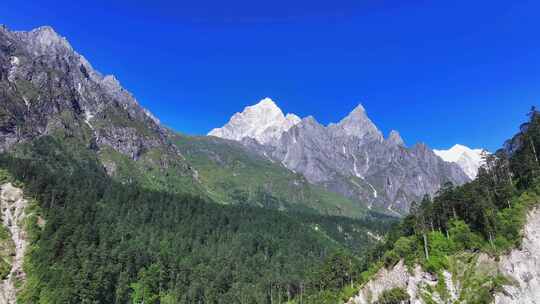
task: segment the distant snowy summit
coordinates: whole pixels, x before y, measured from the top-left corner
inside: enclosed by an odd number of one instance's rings
[[[448,150],[434,150],[435,153],[445,161],[455,163],[459,165],[462,169],[471,179],[475,179],[478,173],[479,168],[484,164],[483,157],[482,157],[484,153],[489,153],[484,149],[472,149],[463,145],[457,144]]]
[[[319,125],[312,116],[302,119],[294,114],[289,113],[285,115],[272,99],[267,97],[263,99],[256,104],[248,106],[241,112],[235,113],[223,127],[212,129],[207,135],[233,140],[240,141],[245,138],[254,139],[264,145],[273,145],[277,144],[282,135],[297,125],[308,125],[311,123]],[[343,136],[368,137],[374,138],[382,142],[384,139],[383,135],[367,116],[366,111],[360,103],[350,114],[337,123],[332,123],[328,125],[328,129],[335,133]],[[399,145],[405,145],[397,131],[392,131],[388,140]]]
[[[280,138],[282,134],[301,121],[299,117],[293,114],[289,114],[285,115],[272,99],[268,98],[264,98],[258,103],[254,105],[246,107],[242,112],[234,114],[225,126],[211,130],[208,135],[214,136],[237,141],[247,138],[255,139],[262,144],[267,144]]]

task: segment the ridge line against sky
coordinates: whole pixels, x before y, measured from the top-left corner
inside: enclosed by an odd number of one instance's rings
[[[223,126],[233,114],[267,96],[272,97],[285,113],[295,113],[302,117],[312,115],[325,125],[345,116],[361,101],[370,117],[385,134],[397,129],[408,144],[424,141],[433,148],[447,149],[458,143],[477,148],[496,149],[517,131],[531,105],[537,103],[540,91],[540,41],[534,38],[540,22],[535,12],[540,11],[540,4],[532,1],[476,1],[472,3],[460,0],[450,3],[421,3],[417,1],[402,1],[390,4],[377,1],[346,1],[335,3],[300,0],[291,4],[281,0],[261,4],[244,1],[232,1],[225,4],[215,1],[188,2],[156,1],[135,5],[127,1],[97,1],[85,6],[67,1],[41,2],[8,0],[0,3],[0,22],[15,30],[29,30],[42,25],[50,25],[64,37],[103,74],[112,74],[168,127],[189,134],[205,134],[213,128]]]

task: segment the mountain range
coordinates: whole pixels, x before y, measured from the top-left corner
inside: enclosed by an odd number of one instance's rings
[[[370,209],[374,208],[395,214],[402,214],[406,213],[412,201],[418,201],[426,194],[434,194],[443,184],[450,182],[456,185],[460,185],[474,178],[481,163],[480,154],[461,145],[447,153],[430,150],[423,142],[408,148],[397,131],[393,131],[385,138],[382,133],[369,118],[363,106],[359,105],[346,117],[337,123],[332,123],[326,126],[321,124],[313,117],[300,118],[293,114],[284,115],[281,109],[268,97],[256,104],[245,108],[242,112],[234,114],[226,125],[212,130],[208,135],[238,141],[250,149],[269,159],[305,176],[309,182],[322,186],[328,190],[364,204]],[[442,158],[438,156],[460,154],[458,158]]]
[[[43,27],[27,32],[13,32],[2,26],[0,30],[0,45],[5,51],[0,54],[0,64],[5,70],[0,83],[4,97],[0,101],[0,149],[6,151],[18,143],[25,142],[41,136],[52,135],[81,140],[96,153],[109,174],[120,181],[140,183],[151,189],[194,192],[223,203],[246,203],[261,205],[260,195],[268,195],[276,208],[295,209],[307,208],[322,213],[356,217],[370,209],[396,214],[405,214],[410,203],[426,194],[433,194],[446,182],[461,184],[470,179],[457,165],[441,161],[425,144],[417,144],[408,149],[397,131],[392,131],[386,139],[368,117],[364,108],[360,105],[338,123],[323,126],[312,117],[300,118],[293,114],[284,114],[271,99],[267,98],[232,117],[225,127],[212,130],[209,134],[226,140],[183,136],[165,127],[110,75],[103,76],[62,37],[49,27]],[[213,173],[217,168],[226,169],[221,181]],[[229,151],[235,146],[233,155],[223,155],[224,151]],[[208,164],[213,164],[213,169],[208,171]],[[241,143],[236,146],[227,140]],[[268,172],[280,172],[269,176]]]

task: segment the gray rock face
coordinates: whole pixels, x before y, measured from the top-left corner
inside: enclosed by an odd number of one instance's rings
[[[509,285],[505,286],[504,291],[496,295],[495,300],[495,304],[528,303],[540,303],[540,209],[536,208],[529,215],[527,219],[527,223],[524,228],[524,236],[521,248],[514,250],[507,255],[503,256],[499,262],[499,269],[502,273],[513,281],[515,285]]]
[[[416,145],[410,149],[405,148],[402,139],[396,134],[386,140],[367,117],[357,117],[325,128],[312,119],[305,120],[284,134],[271,155],[283,162],[286,167],[303,174],[311,182],[324,185],[331,190],[367,203],[369,207],[382,207],[394,212],[403,213],[407,211],[411,202],[419,199],[426,194],[433,194],[446,182],[461,184],[468,180],[460,168],[452,164],[445,163],[423,144]],[[356,123],[362,127],[356,127],[351,123]]]
[[[94,149],[109,148],[136,160],[150,150],[159,148],[163,158],[162,163],[166,166],[168,162],[174,159],[181,159],[179,151],[168,140],[168,131],[160,125],[159,121],[143,108],[129,92],[122,88],[117,79],[113,75],[104,76],[97,72],[84,57],[75,52],[66,39],[60,36],[51,27],[41,27],[28,32],[13,32],[4,27],[0,27],[0,152],[8,149],[15,143],[27,141],[40,136],[51,134],[81,139]]]
[[[335,136],[340,137],[347,137],[347,136],[359,138],[368,141],[381,141],[384,139],[382,133],[378,129],[368,117],[366,111],[362,105],[358,105],[349,115],[336,124],[330,124],[328,127],[329,131]]]
[[[436,277],[422,270],[420,266],[416,266],[411,272],[401,260],[396,266],[389,270],[384,268],[377,273],[372,280],[365,284],[357,295],[349,300],[346,304],[369,304],[376,303],[384,292],[394,288],[400,288],[406,291],[410,295],[410,304],[425,304],[422,298],[422,294],[424,290],[429,288],[434,289],[437,285],[437,281]],[[459,296],[455,290],[452,280],[445,280],[450,299],[446,301],[442,300],[440,296],[430,297],[434,302],[438,304],[454,303],[458,300]],[[451,274],[445,270],[442,275],[451,278]]]
[[[27,215],[25,210],[29,202],[24,198],[22,189],[14,187],[11,183],[7,183],[0,186],[0,207],[2,211],[2,215],[1,222],[5,229],[9,232],[14,249],[14,254],[11,258],[10,264],[11,268],[7,278],[0,281],[0,304],[16,304],[16,295],[20,288],[16,282],[24,283],[26,276],[23,267],[24,258],[28,244],[26,231],[24,229],[24,225]]]
[[[470,180],[457,165],[445,162],[424,144],[419,144],[407,149],[403,140],[397,131],[393,131],[386,140],[382,134],[368,117],[364,108],[360,105],[345,118],[338,123],[325,126],[320,124],[312,117],[308,117],[288,129],[275,141],[265,144],[257,143],[255,139],[246,137],[242,141],[245,145],[281,163],[289,169],[302,174],[312,183],[323,185],[330,190],[366,204],[370,208],[386,208],[390,213],[402,214],[407,212],[411,202],[419,199],[426,194],[434,194],[445,182],[461,184]]]

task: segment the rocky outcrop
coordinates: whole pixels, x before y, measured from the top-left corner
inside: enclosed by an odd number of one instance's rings
[[[149,149],[161,147],[162,143],[156,138],[141,138],[137,133],[137,129],[126,127],[118,127],[112,128],[103,129],[99,134],[103,136],[98,136],[97,143],[103,146],[107,146],[112,148],[116,151],[129,157],[134,160],[136,160]]]
[[[515,284],[506,286],[503,293],[496,295],[495,304],[531,303],[529,304],[540,303],[540,209],[536,209],[529,215],[527,224],[524,229],[524,236],[521,248],[514,250],[509,254],[502,257],[499,263],[499,269]]]
[[[350,304],[373,304],[383,292],[395,288],[403,288],[409,294],[412,304],[423,304],[436,303],[440,304],[455,303],[475,303],[475,297],[481,293],[481,289],[489,289],[492,280],[499,276],[504,277],[507,282],[502,291],[493,295],[495,304],[531,304],[540,303],[540,208],[536,208],[528,214],[527,223],[524,228],[524,236],[521,248],[513,250],[508,254],[495,259],[483,254],[464,253],[451,258],[452,271],[444,271],[441,278],[425,272],[418,266],[411,270],[406,267],[402,261],[391,269],[382,268],[369,282],[362,286],[358,294],[346,303]],[[478,285],[478,281],[484,284]]]
[[[435,289],[438,283],[437,278],[430,274],[425,272],[418,266],[411,271],[404,264],[401,260],[397,265],[390,270],[384,268],[379,271],[374,278],[363,287],[358,295],[349,300],[348,304],[370,304],[375,303],[384,292],[396,288],[401,288],[406,291],[410,296],[410,304],[424,304],[422,296],[425,291],[429,289]],[[446,281],[448,285],[447,288],[449,291],[447,301],[443,301],[439,295],[435,297],[430,297],[437,303],[452,303],[458,299],[458,295],[451,279]],[[444,277],[451,278],[450,272],[444,272]]]
[[[16,304],[16,294],[19,288],[25,280],[25,274],[23,268],[23,263],[24,257],[28,243],[24,226],[24,221],[26,217],[25,211],[28,201],[24,198],[22,189],[14,187],[10,182],[0,187],[0,204],[2,225],[7,229],[14,244],[14,255],[11,262],[11,269],[6,279],[0,281],[0,304]]]

